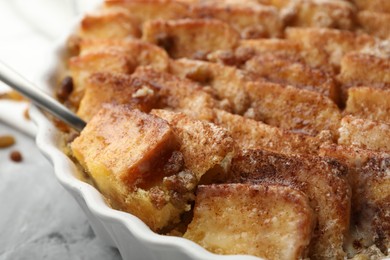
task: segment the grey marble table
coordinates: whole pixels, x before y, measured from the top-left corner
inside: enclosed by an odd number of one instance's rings
[[[8,126],[9,115],[15,113],[14,108],[3,104],[0,108],[0,135],[9,134],[15,136],[17,143],[12,147],[5,149],[0,149],[0,259],[55,259],[59,260],[70,259],[92,259],[101,260],[121,259],[118,251],[103,244],[95,235],[90,226],[86,217],[75,201],[56,180],[52,166],[40,153],[36,147],[33,138]],[[29,78],[34,78],[34,70],[38,62],[43,62],[42,55],[47,47],[61,34],[61,30],[84,6],[89,0],[72,1],[68,0],[0,0],[0,60],[4,61],[12,66]],[[23,162],[17,163],[10,160],[9,155],[12,150],[19,150],[23,156]],[[4,86],[0,86],[0,92],[4,90]]]

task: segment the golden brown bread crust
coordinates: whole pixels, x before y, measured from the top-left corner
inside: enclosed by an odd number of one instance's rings
[[[386,0],[372,0],[368,1],[364,0],[352,0],[359,9],[364,10],[368,10],[372,11],[381,12],[390,13],[390,2]]]
[[[297,131],[308,134],[315,135],[324,130],[329,130],[335,136],[337,136],[337,129],[341,118],[341,114],[335,103],[329,99],[317,93],[302,89],[298,89],[290,86],[285,86],[273,83],[263,82],[250,82],[246,87],[251,99],[251,106],[244,115],[250,118],[261,121],[270,125],[279,127],[283,129]]]
[[[198,3],[191,6],[192,15],[197,18],[209,18],[221,20],[229,24],[238,31],[243,39],[266,38],[280,37],[282,35],[283,23],[276,8],[269,6],[265,6],[252,2],[247,1],[211,0],[206,1],[198,1]]]
[[[251,80],[244,71],[231,67],[209,62],[193,60],[183,58],[183,59],[174,60],[170,62],[169,72],[177,76],[197,82],[206,87],[211,87],[219,100],[227,100],[232,108],[234,113],[241,114],[245,112],[250,105],[250,101],[249,96],[245,88],[245,84]]]
[[[346,146],[356,146],[360,148],[374,150],[379,151],[390,152],[390,125],[386,123],[376,121],[372,121],[367,119],[362,119],[351,116],[345,116],[341,122],[341,126],[339,130],[340,136],[338,140],[338,144]]]
[[[244,68],[248,71],[255,77],[259,77],[272,82],[283,84],[291,85],[295,87],[317,92],[332,99],[335,103],[339,103],[340,96],[339,95],[339,89],[333,75],[320,69],[310,67],[303,62],[295,60],[290,57],[283,57],[270,54],[266,54],[262,55],[258,55],[246,62]]]
[[[218,50],[231,50],[237,45],[240,37],[236,31],[226,23],[217,20],[209,19],[184,19],[180,20],[174,20],[162,21],[162,20],[147,22],[144,27],[143,32],[143,40],[157,45],[165,49],[172,58],[180,58],[184,57],[191,58],[202,58],[210,52]]]
[[[85,16],[81,22],[80,30],[78,35],[83,39],[114,39],[133,38],[137,38],[140,36],[140,32],[133,17],[127,13],[119,10],[114,12],[104,12],[97,14],[92,14]]]
[[[285,32],[287,39],[296,41],[301,43],[307,48],[317,48],[325,50],[329,55],[329,61],[336,69],[340,67],[340,63],[342,58],[347,52],[352,51],[357,51],[369,46],[375,45],[375,38],[367,35],[358,35],[349,31],[345,31],[332,29],[318,28],[287,28]]]
[[[363,11],[358,13],[357,19],[358,19],[360,25],[366,33],[370,34],[383,39],[389,39],[390,37],[390,29],[388,25],[390,22],[390,13],[384,13],[369,11]]]
[[[348,89],[348,98],[345,111],[346,114],[350,114],[361,118],[380,121],[390,122],[390,89],[386,89],[371,87],[354,87]]]
[[[324,132],[315,137],[303,134],[286,131],[279,128],[268,125],[264,123],[240,116],[229,113],[225,111],[216,109],[215,111],[215,116],[214,123],[228,130],[228,131],[237,144],[240,149],[252,149],[259,148],[285,154],[317,154],[320,146],[324,143],[332,143],[332,136],[328,133]]]
[[[315,218],[306,196],[297,190],[280,185],[252,184],[219,184],[221,185],[199,186],[197,192],[197,196],[194,208],[194,217],[184,236],[196,242],[211,251],[220,254],[249,254],[269,259],[298,259],[305,257],[313,229]],[[246,227],[244,232],[242,227]]]
[[[102,107],[105,103],[112,104],[126,104],[132,107],[140,110],[144,112],[149,112],[151,109],[159,107],[159,102],[158,89],[129,75],[112,73],[94,73],[89,78],[86,85],[84,97],[81,101],[77,114],[83,119],[88,122]]]
[[[324,159],[314,156],[289,156],[262,150],[244,150],[233,158],[228,182],[253,183],[271,182],[291,186],[300,190],[308,196],[311,205],[318,218],[318,223],[315,229],[309,252],[309,256],[314,259],[331,259],[342,258],[345,254],[343,250],[343,246],[349,226],[349,219],[351,192],[349,185],[346,179],[346,168],[340,164],[333,160]]]
[[[334,158],[348,166],[348,176],[349,182],[352,188],[352,217],[351,222],[352,224],[350,233],[351,239],[350,243],[357,241],[363,248],[376,244],[385,254],[390,244],[390,221],[389,217],[390,213],[390,200],[389,181],[388,174],[390,170],[390,155],[387,153],[383,153],[352,147],[332,145],[324,145],[321,149],[321,155]]]
[[[186,167],[194,173],[198,180],[209,170],[215,166],[220,164],[227,157],[232,155],[234,151],[234,142],[226,130],[213,124],[193,119],[181,113],[176,113],[164,110],[153,110],[151,114],[153,114],[167,121],[171,126],[176,135],[180,141],[181,145],[180,150],[184,157]]]

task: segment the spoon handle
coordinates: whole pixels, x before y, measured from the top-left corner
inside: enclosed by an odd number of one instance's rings
[[[77,116],[63,105],[53,98],[45,93],[33,84],[9,67],[0,61],[0,80],[12,88],[17,91],[37,105],[45,110],[50,113],[57,118],[63,121],[70,126],[80,132],[84,128],[86,124],[82,119]]]

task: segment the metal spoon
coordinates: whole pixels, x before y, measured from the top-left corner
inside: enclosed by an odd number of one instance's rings
[[[84,128],[86,124],[82,119],[77,116],[72,112],[52,97],[42,91],[37,87],[12,69],[0,61],[0,81],[4,82],[4,83],[17,91],[37,105],[76,130],[80,132]]]

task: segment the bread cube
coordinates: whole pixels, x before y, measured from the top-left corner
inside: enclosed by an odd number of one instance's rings
[[[73,80],[73,84],[74,88],[69,98],[69,100],[73,106],[77,108],[84,94],[88,78],[92,73],[106,71],[110,72],[125,73],[129,73],[134,70],[134,64],[123,53],[116,51],[103,51],[99,52],[92,52],[85,55],[81,56],[72,57],[69,61],[69,66],[70,74]]]
[[[143,32],[143,40],[157,45],[165,49],[172,58],[180,58],[184,57],[202,59],[210,52],[218,50],[231,50],[237,45],[240,37],[238,33],[231,27],[227,24],[218,20],[208,19],[184,19],[180,20],[174,20],[162,21],[162,20],[147,22],[144,27]]]
[[[94,73],[88,78],[83,98],[81,101],[77,114],[86,121],[88,121],[101,109],[104,104],[125,104],[144,112],[149,112],[151,109],[159,106],[159,102],[158,89],[144,82],[140,82],[128,75],[115,73]]]
[[[208,55],[208,59],[212,61],[222,63],[227,65],[242,66],[246,62],[255,56],[260,55],[273,55],[278,57],[291,59],[303,62],[311,67],[317,67],[329,71],[330,69],[328,62],[328,55],[320,48],[314,50],[309,48],[305,49],[303,45],[297,42],[284,39],[257,39],[255,40],[241,40],[239,46],[235,49],[234,53],[224,52],[216,52]]]
[[[390,2],[386,0],[369,0],[371,1],[363,0],[352,0],[359,9],[363,10],[367,10],[379,12],[390,13]]]
[[[324,145],[321,149],[320,153],[324,156],[331,157],[336,159],[348,166],[348,176],[349,182],[352,188],[352,217],[351,221],[352,225],[350,230],[351,238],[349,241],[348,248],[353,249],[353,244],[357,243],[365,247],[369,247],[374,244],[385,254],[390,246],[390,192],[389,188],[390,182],[388,175],[390,171],[390,154],[381,152],[376,152],[355,147],[340,146],[334,145]],[[351,252],[352,255],[357,252]]]
[[[162,49],[156,46],[139,40],[129,39],[114,40],[110,39],[100,39],[98,40],[82,40],[80,44],[80,56],[86,55],[91,53],[110,52],[117,52],[128,58],[132,63],[135,67],[140,66],[149,66],[156,70],[161,71],[166,71],[168,67],[169,58],[166,52]]]
[[[177,19],[184,18],[189,16],[189,10],[187,5],[179,1],[171,0],[109,0],[105,0],[104,8],[109,11],[126,11],[137,23],[139,29],[142,29],[144,23],[151,20],[160,20]]]
[[[353,51],[358,51],[364,48],[375,45],[375,38],[367,35],[357,35],[349,31],[330,29],[320,28],[288,28],[285,32],[287,39],[291,40],[296,41],[302,44],[307,48],[317,49],[317,48],[325,50],[330,56],[329,61],[337,70],[340,66],[341,60],[344,55],[348,52]]]
[[[383,39],[389,39],[390,37],[390,29],[388,25],[390,24],[390,12],[388,13],[384,13],[369,11],[361,11],[363,12],[359,12],[357,17],[360,25],[366,33],[376,36]]]
[[[250,101],[245,89],[245,84],[249,79],[244,72],[236,68],[219,64],[182,58],[182,59],[175,60],[170,63],[170,73],[180,77],[189,79],[195,81],[204,86],[210,86],[220,100],[227,99],[235,113],[242,114],[249,107]]]
[[[251,106],[245,114],[245,116],[265,123],[270,125],[279,127],[283,129],[297,131],[308,134],[315,135],[324,130],[329,130],[333,136],[337,136],[337,131],[341,118],[341,114],[335,103],[326,97],[314,92],[289,86],[285,86],[273,83],[263,82],[250,82],[246,87],[252,102]]]
[[[346,235],[349,228],[351,191],[349,184],[346,179],[347,172],[345,167],[334,160],[325,159],[315,156],[291,156],[270,152],[263,150],[244,150],[234,157],[231,164],[231,179],[227,181],[232,183],[239,182],[255,184],[264,182],[279,184],[301,190],[309,198],[310,204],[316,214],[318,220],[309,251],[309,257],[314,259],[340,259],[345,256],[343,245],[346,241]]]
[[[211,121],[214,116],[212,109],[215,108],[219,108],[223,107],[212,95],[203,90],[203,88],[199,85],[186,79],[182,79],[170,74],[156,71],[146,67],[139,67],[132,76],[141,81],[156,87],[159,91],[160,103],[160,108],[165,108],[185,113],[193,118],[202,120]]]
[[[328,97],[336,103],[339,103],[340,96],[339,95],[339,90],[333,75],[322,70],[311,67],[302,62],[296,61],[290,58],[282,57],[270,54],[264,54],[262,55],[258,55],[246,62],[246,63],[244,68],[254,76],[273,82],[278,83],[291,85],[300,88],[319,93]]]
[[[350,114],[361,118],[373,120],[380,121],[390,122],[390,89],[377,88],[373,87],[354,87],[348,89],[348,98],[345,111],[346,114]]]
[[[132,38],[136,38],[140,37],[140,32],[134,20],[130,15],[125,12],[119,11],[113,12],[103,12],[94,14],[90,14],[84,17],[81,23],[79,31],[79,36],[83,39],[115,39]]]
[[[341,71],[339,75],[339,80],[343,84],[345,89],[348,89],[349,86],[369,86],[390,87],[390,58],[386,54],[382,55],[374,50],[370,51],[366,49],[366,52],[351,52],[347,54],[342,58],[341,63]],[[346,92],[348,90],[343,90]]]
[[[332,136],[328,133],[324,132],[315,137],[303,134],[286,131],[276,127],[268,125],[264,123],[240,116],[229,113],[225,111],[216,109],[215,111],[216,117],[214,121],[215,124],[226,129],[235,141],[240,149],[254,149],[258,148],[285,154],[317,154],[320,146],[324,143],[332,143]]]
[[[296,17],[293,18],[291,25],[298,27],[310,27],[331,28],[335,28],[340,29],[349,30],[353,29],[354,25],[355,10],[354,6],[346,1],[330,0],[314,1],[316,0],[299,0],[301,1],[296,1],[294,6],[297,10]]]
[[[181,113],[176,113],[164,110],[153,110],[151,113],[167,121],[177,136],[180,143],[181,144],[180,151],[183,155],[186,167],[195,174],[198,180],[209,170],[215,166],[221,164],[224,159],[230,156],[231,157],[234,150],[234,146],[233,139],[228,135],[227,131],[213,124],[199,120],[195,120]]]
[[[102,108],[91,120],[76,139],[72,142],[71,147],[73,155],[93,179],[97,187],[107,198],[113,207],[132,213],[145,222],[151,229],[156,231],[173,222],[179,221],[179,216],[186,208],[175,207],[169,200],[165,201],[164,189],[159,189],[164,177],[164,165],[174,151],[178,149],[179,145],[173,132],[167,122],[155,116],[145,114],[137,110],[132,110],[125,106],[117,105],[109,105]],[[156,199],[155,193],[162,194]]]
[[[211,19],[209,18],[216,19],[226,22],[239,32],[242,38],[247,39],[277,37],[282,36],[283,23],[276,8],[269,6],[264,6],[253,2],[243,1],[227,1],[215,0],[213,1],[205,1],[192,5],[191,10],[195,18]]]
[[[248,254],[269,259],[299,259],[304,258],[311,239],[314,222],[314,215],[306,196],[297,190],[280,185],[252,184],[220,184],[222,185],[199,186],[194,209],[194,217],[187,230],[184,237],[194,241],[212,252],[219,254]]]
[[[369,119],[362,119],[351,116],[345,116],[341,122],[341,126],[339,130],[340,136],[338,140],[338,144],[349,146],[356,146],[365,149],[369,149],[379,151],[386,151],[390,152],[390,125],[382,122],[367,120]]]

